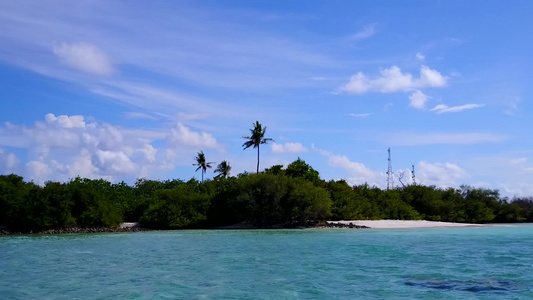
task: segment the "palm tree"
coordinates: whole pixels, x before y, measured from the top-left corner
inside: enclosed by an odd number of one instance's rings
[[[219,164],[218,165],[214,172],[217,173],[221,173],[215,177],[221,177],[221,176],[225,178],[228,177],[231,170],[231,167],[228,162],[224,160]]]
[[[270,141],[274,140],[270,138],[264,138],[264,136],[266,131],[266,127],[263,128],[261,124],[260,124],[257,120],[252,129],[250,129],[251,133],[251,136],[246,136],[242,137],[249,140],[243,144],[244,149],[242,150],[244,150],[252,146],[254,147],[252,148],[257,148],[257,174],[259,170],[259,148],[260,144],[266,144]]]
[[[211,164],[215,162],[206,162],[205,156],[203,152],[204,151],[200,151],[195,159],[197,163],[195,164],[193,164],[193,166],[197,166],[199,167],[195,170],[198,171],[200,168],[202,171],[202,183],[204,179],[204,173],[206,172],[207,168],[211,168],[212,167]]]

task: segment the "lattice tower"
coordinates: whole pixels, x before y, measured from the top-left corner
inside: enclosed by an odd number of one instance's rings
[[[415,170],[415,168],[413,164],[412,167],[412,184],[415,185],[416,185]]]
[[[391,160],[390,148],[388,148],[388,167],[387,176],[388,174],[387,181],[387,189],[392,189],[394,188],[393,175]]]

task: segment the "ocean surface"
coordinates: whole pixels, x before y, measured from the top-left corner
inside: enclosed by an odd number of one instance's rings
[[[0,236],[0,299],[533,299],[533,225],[509,225],[502,227],[438,229],[292,230],[200,230],[42,236]]]

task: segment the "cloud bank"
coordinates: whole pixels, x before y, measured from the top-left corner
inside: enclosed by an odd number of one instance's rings
[[[201,131],[196,131],[180,122],[170,128],[155,130],[138,130],[119,127],[106,123],[86,122],[85,117],[80,115],[72,116],[62,115],[56,116],[50,113],[45,116],[44,121],[37,121],[30,127],[8,123],[0,129],[0,146],[28,148],[29,158],[26,164],[24,177],[37,183],[42,183],[48,180],[57,180],[64,181],[77,176],[92,178],[103,178],[112,181],[117,178],[133,179],[170,171],[177,166],[176,159],[182,156],[188,161],[198,149],[212,149],[220,152],[224,149],[211,134]],[[20,161],[14,154],[0,149],[0,165],[3,173],[21,172]]]

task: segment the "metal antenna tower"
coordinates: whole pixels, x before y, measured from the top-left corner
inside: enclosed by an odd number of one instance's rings
[[[387,176],[388,174],[387,183],[387,189],[392,189],[394,188],[393,175],[392,166],[391,161],[390,148],[388,148],[388,167]]]
[[[415,170],[414,165],[412,165],[412,184],[415,185],[416,185]]]

